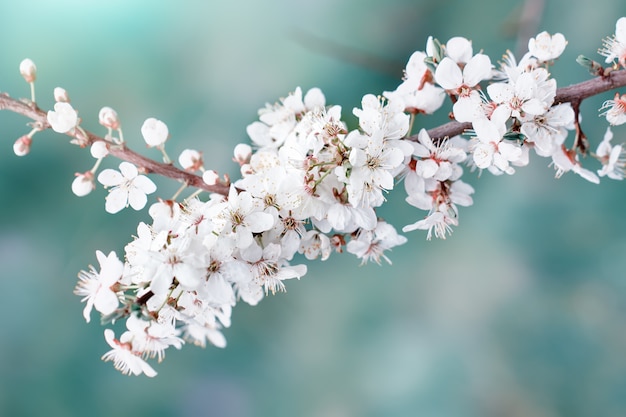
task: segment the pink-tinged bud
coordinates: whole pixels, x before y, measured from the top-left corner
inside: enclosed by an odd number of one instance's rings
[[[242,177],[244,177],[248,175],[252,175],[254,172],[254,171],[251,165],[247,163],[242,165],[241,164],[240,170]]]
[[[105,127],[110,128],[115,130],[119,128],[120,123],[116,111],[109,107],[103,107],[99,113],[99,123]]]
[[[36,67],[33,61],[29,59],[24,59],[20,64],[20,72],[23,77],[26,81],[26,82],[31,83],[35,81],[36,77]]]
[[[32,142],[32,138],[27,135],[24,135],[16,140],[13,146],[14,153],[18,156],[23,156],[27,155],[30,151],[31,144]]]
[[[56,87],[54,90],[54,97],[56,102],[64,102],[69,103],[70,99],[68,94],[66,90],[60,87]]]
[[[249,162],[252,152],[252,148],[247,144],[237,144],[234,149],[234,161],[242,165]]]
[[[183,169],[188,170],[193,172],[198,170],[203,166],[202,154],[195,150],[189,149],[185,149],[180,155],[178,160]]]
[[[84,173],[75,173],[76,177],[72,183],[72,191],[76,196],[81,197],[88,195],[94,188],[95,190],[94,176],[91,171],[88,171]]]
[[[141,132],[143,137],[145,141],[149,147],[155,147],[163,145],[168,138],[169,132],[166,124],[163,122],[155,118],[146,119],[141,128]]]
[[[219,177],[218,173],[216,171],[212,170],[208,170],[204,172],[202,177],[204,182],[209,185],[215,185],[218,183]]]
[[[108,155],[109,152],[108,147],[106,142],[102,141],[97,141],[92,144],[92,145],[90,149],[90,152],[92,156],[96,159],[100,159]]]

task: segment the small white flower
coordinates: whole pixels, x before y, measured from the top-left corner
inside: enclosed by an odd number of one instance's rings
[[[415,230],[427,230],[427,240],[431,240],[433,232],[437,238],[445,239],[447,235],[452,233],[452,225],[456,226],[458,223],[456,217],[449,215],[448,210],[444,210],[440,211],[433,211],[425,218],[413,224],[409,225],[403,227],[402,231],[407,232]]]
[[[609,123],[614,126],[620,125],[626,123],[626,94],[621,96],[617,93],[616,93],[613,100],[608,100],[604,102],[600,110],[606,110],[599,115],[604,115]]]
[[[621,17],[616,23],[615,33],[614,36],[607,38],[603,41],[604,46],[597,52],[606,57],[605,63],[609,63],[617,59],[620,64],[624,67],[626,67],[626,17]]]
[[[473,50],[472,46],[471,41],[463,37],[452,37],[446,44],[445,51],[447,56],[457,63],[461,64],[465,64],[472,58],[473,54]]]
[[[365,230],[361,229],[357,236],[350,241],[346,246],[346,250],[361,259],[363,265],[371,260],[381,265],[381,258],[391,264],[390,259],[383,253],[394,247],[406,243],[406,237],[399,235],[393,226],[383,221],[379,221],[374,230]]]
[[[523,72],[515,81],[511,80],[506,83],[495,83],[491,84],[486,88],[489,96],[498,106],[494,112],[501,112],[506,115],[506,118],[513,117],[520,118],[526,115],[540,115],[546,112],[552,103],[542,100],[537,97],[541,91],[534,71],[532,72]],[[538,71],[539,76],[544,74]]]
[[[54,106],[54,110],[48,111],[47,116],[47,120],[53,130],[59,133],[66,133],[75,128],[78,123],[78,114],[68,102],[57,102]]]
[[[110,329],[105,329],[104,333],[106,342],[113,348],[102,356],[102,361],[113,361],[114,367],[125,375],[139,375],[143,373],[149,377],[153,377],[157,375],[156,371],[146,362],[141,358],[142,352],[134,351],[130,341],[126,341],[124,337],[128,332],[124,333],[120,340],[115,339],[114,332]]]
[[[141,210],[145,205],[147,201],[146,195],[156,191],[156,185],[147,177],[143,175],[138,175],[138,170],[134,165],[128,162],[122,162],[119,166],[120,171],[109,169],[103,170],[98,176],[98,181],[106,187],[112,187],[106,198],[105,210],[113,215],[129,205],[136,210]]]
[[[118,258],[115,252],[111,251],[107,257],[101,251],[97,251],[96,254],[100,267],[100,272],[96,272],[94,268],[90,266],[90,271],[81,271],[79,274],[79,281],[74,292],[77,295],[85,297],[80,301],[87,301],[83,313],[86,322],[90,322],[90,314],[93,307],[98,311],[104,315],[112,314],[118,306],[119,301],[115,291],[112,288],[122,276],[124,269],[124,265]]]
[[[565,37],[560,32],[552,35],[545,31],[538,34],[536,37],[529,40],[528,47],[530,54],[535,57],[540,61],[546,62],[547,61],[551,61],[559,57],[563,52],[567,44]]]
[[[597,172],[600,177],[607,176],[612,179],[618,180],[622,180],[625,174],[624,169],[626,165],[626,151],[622,145],[612,146],[610,142],[613,137],[613,134],[609,126],[602,141],[599,145],[596,151],[596,155],[602,163],[602,169],[598,170]]]
[[[458,96],[458,98],[453,107],[454,116],[457,121],[464,122],[472,121],[482,102],[480,94],[477,90],[477,86],[480,82],[491,78],[492,68],[491,62],[488,56],[479,53],[472,57],[462,70],[456,62],[451,58],[445,57],[437,67],[435,74],[435,79],[438,84],[446,90],[450,91]]]
[[[598,184],[600,181],[597,175],[591,171],[583,168],[579,161],[578,156],[573,150],[567,150],[563,145],[555,151],[552,156],[552,160],[556,171],[555,177],[560,178],[564,172],[572,171],[588,181],[593,183]]]
[[[169,134],[167,125],[163,122],[155,118],[147,118],[144,122],[141,128],[141,132],[143,137],[145,141],[149,147],[157,147],[163,145],[168,138]]]
[[[503,140],[503,136],[506,131],[506,125],[500,121],[496,121],[487,119],[478,119],[472,124],[476,133],[476,138],[472,140],[471,147],[473,161],[478,169],[489,169],[495,174],[504,172],[508,174],[514,174],[514,169],[508,164],[518,161],[522,155],[522,151],[519,146],[509,141]]]

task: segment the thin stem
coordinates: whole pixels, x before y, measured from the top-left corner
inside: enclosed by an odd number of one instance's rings
[[[188,186],[186,182],[185,183],[184,182],[175,193],[171,199],[175,201],[178,197],[187,187]]]
[[[35,91],[35,84],[34,82],[30,82],[31,97],[31,101],[34,103],[36,102]]]

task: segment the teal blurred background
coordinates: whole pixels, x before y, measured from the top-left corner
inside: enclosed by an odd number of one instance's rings
[[[147,213],[128,210],[114,216],[104,213],[104,189],[79,200],[69,190],[74,172],[91,169],[89,152],[68,145],[63,137],[46,132],[35,135],[32,153],[20,159],[12,154],[12,141],[28,131],[23,117],[0,112],[0,156],[0,281],[3,297],[0,307],[0,416],[411,416],[459,417],[520,416],[626,416],[626,296],[626,183],[607,180],[597,187],[572,174],[556,180],[546,161],[535,158],[514,176],[467,175],[476,190],[474,207],[461,210],[461,224],[447,241],[425,241],[425,233],[411,232],[408,243],[392,251],[393,266],[363,266],[349,254],[309,265],[309,274],[299,282],[288,282],[288,294],[268,298],[255,308],[241,304],[233,312],[233,326],[225,331],[229,346],[225,349],[188,347],[168,353],[157,378],[125,377],[98,359],[108,348],[97,320],[85,324],[79,299],[72,294],[78,271],[96,262],[94,250],[122,252],[140,220],[148,220]],[[0,90],[15,96],[28,96],[28,87],[17,72],[20,61],[29,56],[38,66],[37,95],[41,108],[51,108],[53,87],[66,87],[88,130],[105,133],[97,123],[97,110],[106,105],[118,110],[128,143],[156,159],[157,151],[145,149],[138,130],[148,116],[166,121],[172,136],[167,148],[172,156],[189,146],[204,151],[205,165],[223,172],[237,173],[230,159],[234,144],[246,141],[245,126],[255,120],[257,109],[299,87],[321,87],[329,102],[342,105],[347,121],[363,94],[395,89],[411,51],[424,48],[428,34],[445,41],[455,35],[466,36],[494,59],[515,46],[523,1],[403,0],[301,1],[149,1],[25,0],[0,3]],[[570,45],[553,70],[561,86],[589,78],[573,61],[579,53],[595,58],[602,38],[613,33],[617,18],[626,15],[624,0],[573,1],[545,0],[536,31],[564,32]],[[391,197],[383,215],[399,228],[423,215],[404,204],[401,186]],[[609,95],[584,102],[584,128],[595,147],[606,129],[596,110]],[[177,186],[160,181],[160,196],[169,197]],[[424,119],[419,126],[432,127],[444,119]],[[616,128],[615,142],[626,137],[625,128]]]

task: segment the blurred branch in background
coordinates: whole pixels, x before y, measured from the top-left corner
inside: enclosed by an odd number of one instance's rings
[[[517,23],[517,36],[515,50],[515,56],[521,56],[528,50],[528,40],[539,32],[539,27],[542,20],[544,10],[545,2],[544,0],[524,0],[523,4],[520,7],[519,19]]]
[[[382,74],[389,75],[396,77],[402,73],[405,63],[403,62],[386,59],[362,49],[357,49],[340,43],[330,39],[321,37],[311,32],[298,28],[294,28],[289,32],[292,39],[306,49],[310,51],[337,59],[341,61],[350,63],[357,67],[366,68]]]

